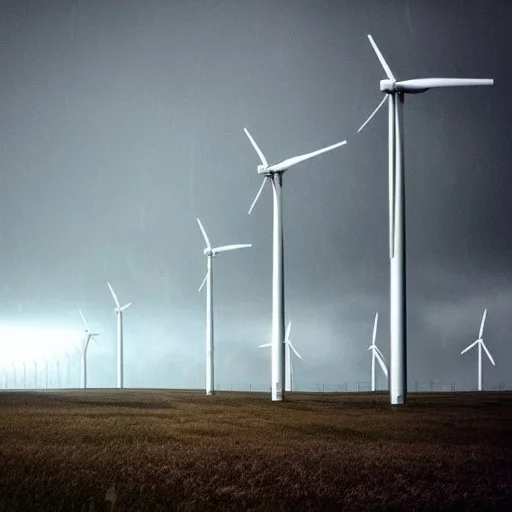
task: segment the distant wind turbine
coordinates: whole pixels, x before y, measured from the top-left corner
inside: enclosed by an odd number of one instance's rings
[[[476,345],[478,345],[478,391],[482,391],[483,389],[482,363],[482,347],[485,352],[491,363],[495,366],[495,362],[493,358],[484,343],[483,338],[483,331],[486,318],[487,310],[485,309],[482,317],[479,335],[478,339],[472,343],[461,352],[461,355],[468,351]]]
[[[299,359],[304,360],[297,351],[291,342],[290,336],[291,332],[291,320],[287,326],[284,346],[285,344],[286,349],[285,366],[286,370],[285,377],[285,391],[294,391],[294,365],[291,354],[292,350]],[[266,343],[268,344],[259,345],[259,348],[267,347],[271,347],[273,343]]]
[[[108,281],[107,283],[116,306],[115,311],[117,315],[117,388],[122,389],[124,386],[124,382],[123,378],[124,374],[123,361],[123,311],[132,305],[132,302],[130,302],[122,306],[121,306],[115,293],[112,287]]]
[[[380,350],[376,345],[376,336],[378,320],[378,311],[375,316],[374,327],[373,332],[372,343],[368,349],[372,351],[372,391],[376,391],[376,368],[375,361],[377,360],[383,372],[387,379],[388,375],[388,370],[385,363],[383,354]]]
[[[264,180],[248,212],[250,214],[261,194],[267,180],[271,182],[273,193],[273,253],[272,332],[272,401],[282,401],[284,396],[283,389],[283,374],[285,370],[285,354],[284,350],[285,328],[284,281],[284,263],[283,254],[284,246],[282,209],[281,202],[283,175],[286,170],[299,163],[303,162],[323,153],[327,152],[346,144],[346,140],[313,152],[290,158],[276,164],[269,165],[265,156],[247,129],[243,128],[262,163],[257,166],[257,172],[264,175]]]
[[[402,112],[405,94],[421,93],[434,88],[487,85],[493,85],[493,79],[453,78],[426,78],[397,81],[371,35],[367,36],[388,79],[380,80],[380,90],[387,94],[357,132],[360,132],[388,100],[389,188],[389,234],[390,256],[390,332],[391,339],[390,356],[390,404],[404,404],[406,400],[407,388],[406,349],[406,265],[405,242],[405,197],[404,174],[404,136]]]
[[[80,309],[79,312],[83,322],[85,330],[85,335],[83,339],[82,344],[80,351],[81,363],[81,387],[85,390],[87,387],[87,351],[90,341],[92,340],[97,344],[95,337],[100,334],[91,332],[88,326],[85,317]]]
[[[246,248],[252,247],[252,244],[240,244],[221,246],[212,248],[211,244],[204,228],[199,218],[196,219],[206,244],[206,248],[204,249],[204,253],[207,257],[207,272],[198,290],[199,293],[206,282],[206,395],[214,395],[214,336],[213,297],[213,257],[221,253]]]

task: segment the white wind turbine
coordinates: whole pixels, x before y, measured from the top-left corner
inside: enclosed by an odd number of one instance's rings
[[[207,257],[207,272],[198,290],[199,293],[206,282],[206,395],[214,395],[214,340],[213,327],[214,323],[213,312],[213,257],[220,253],[235,250],[252,247],[252,244],[238,244],[222,246],[212,248],[211,244],[204,228],[199,218],[196,218],[207,247],[204,249],[204,253]]]
[[[374,111],[358,130],[359,133],[388,100],[388,118],[389,130],[388,134],[389,154],[388,162],[389,168],[389,233],[390,255],[390,362],[391,375],[390,382],[390,404],[405,404],[407,389],[406,354],[406,298],[405,245],[405,209],[403,120],[402,113],[405,94],[416,94],[435,88],[487,85],[493,85],[493,79],[453,78],[426,78],[397,81],[372,37],[368,35],[369,40],[388,78],[380,81],[380,88],[386,95]]]
[[[297,351],[291,342],[290,336],[291,332],[291,320],[287,326],[284,344],[286,348],[285,367],[286,371],[285,376],[285,391],[294,391],[294,366],[293,361],[291,355],[292,350],[298,358],[304,360]],[[267,347],[271,347],[273,343],[266,343],[268,344],[259,345],[259,348]]]
[[[346,144],[346,140],[313,152],[290,158],[276,164],[269,165],[263,153],[247,129],[243,128],[263,164],[257,166],[257,172],[264,175],[264,180],[248,212],[250,214],[262,192],[267,179],[271,182],[273,193],[273,263],[272,316],[272,401],[283,401],[283,378],[285,358],[284,350],[285,328],[284,283],[284,266],[283,251],[284,247],[282,207],[281,202],[283,175],[286,170],[299,163],[310,159],[318,155],[332,150]]]
[[[372,342],[371,346],[367,349],[372,351],[372,391],[376,391],[376,368],[375,361],[377,360],[383,372],[387,379],[388,375],[388,370],[384,361],[384,357],[381,351],[376,345],[376,336],[378,320],[378,311],[375,317],[373,333]]]
[[[99,335],[98,333],[94,333],[89,330],[87,323],[83,314],[80,309],[79,312],[83,322],[85,330],[85,334],[80,351],[81,361],[81,387],[86,390],[87,386],[87,350],[91,339],[96,342],[95,336]]]
[[[123,366],[123,326],[122,319],[123,311],[132,305],[132,302],[130,302],[122,306],[121,306],[115,293],[112,287],[108,281],[107,283],[113,298],[116,305],[115,311],[117,315],[117,388],[121,389],[124,387],[123,374],[124,371]]]
[[[495,366],[495,362],[493,358],[485,345],[482,337],[486,316],[487,310],[485,309],[482,317],[480,329],[479,334],[479,338],[472,343],[461,352],[461,355],[470,350],[473,346],[478,345],[478,391],[482,391],[483,387],[482,364],[482,348],[483,348],[491,363]]]

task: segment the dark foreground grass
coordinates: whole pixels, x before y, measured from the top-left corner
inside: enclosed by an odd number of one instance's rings
[[[13,392],[0,394],[0,511],[130,511],[159,510],[199,511],[222,510],[242,511],[313,510],[512,510],[512,393],[463,393],[411,394],[407,405],[396,410],[388,405],[387,394],[292,394],[285,403],[271,403],[269,394],[219,393],[213,398],[195,392],[93,390],[84,392],[34,393]]]

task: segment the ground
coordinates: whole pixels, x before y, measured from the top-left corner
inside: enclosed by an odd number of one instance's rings
[[[193,391],[137,390],[92,390],[56,392],[0,392],[0,511],[126,511],[163,510],[196,511],[225,510],[239,511],[390,510],[512,510],[512,392],[410,394],[407,405],[396,408],[389,405],[387,394],[359,393],[292,393],[284,403],[272,403],[269,394],[221,392],[212,398]]]

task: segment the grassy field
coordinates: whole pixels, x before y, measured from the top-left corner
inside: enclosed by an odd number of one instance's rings
[[[295,393],[284,403],[271,403],[269,394],[222,392],[211,398],[196,392],[149,390],[93,390],[49,393],[4,392],[0,394],[0,511],[125,511],[162,510],[199,511],[222,510],[244,511],[305,510],[512,510],[512,392],[411,394],[407,405],[396,410],[389,405],[387,394],[337,394]]]

